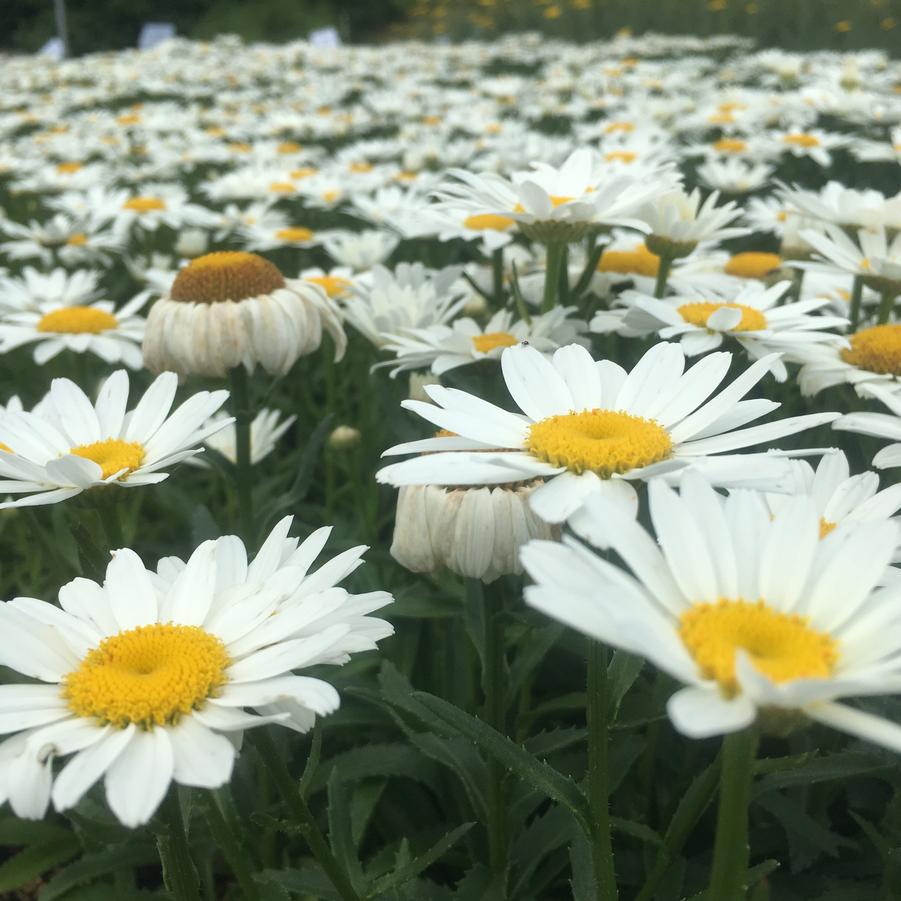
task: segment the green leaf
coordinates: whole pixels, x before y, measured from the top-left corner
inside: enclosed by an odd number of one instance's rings
[[[43,821],[22,820],[14,816],[7,816],[0,819],[0,846],[22,847],[39,842],[47,842],[54,839],[71,835],[71,830],[61,825]]]
[[[358,849],[387,783],[383,781],[365,783],[358,785],[353,792],[351,803],[351,810],[352,840],[355,848]]]
[[[808,785],[835,780],[844,780],[863,775],[876,775],[895,772],[896,767],[864,754],[849,751],[832,754],[807,761],[801,766],[784,771],[767,775],[757,781],[754,787],[754,796],[758,797],[766,792],[794,786]]]
[[[293,869],[287,868],[275,870],[270,869],[264,870],[255,875],[255,880],[263,885],[271,883],[281,887],[292,893],[312,896],[318,901],[342,901],[341,897],[334,888],[325,873],[315,866],[302,869]]]
[[[617,817],[611,817],[610,822],[611,828],[617,831],[637,839],[642,842],[656,846],[662,845],[662,837],[653,829],[641,823],[634,821]]]
[[[125,844],[114,846],[92,854],[87,854],[58,873],[44,886],[39,895],[40,901],[53,901],[77,887],[91,882],[101,877],[107,877],[115,870],[136,867],[154,863],[157,859],[156,848],[151,842],[136,844]]]
[[[44,842],[32,844],[0,864],[0,892],[14,890],[41,876],[46,872],[72,858],[80,851],[80,845],[73,833],[52,838]]]
[[[367,897],[376,898],[382,893],[396,889],[417,876],[423,871],[443,856],[446,851],[450,848],[476,824],[465,823],[448,833],[423,854],[406,862],[389,874],[376,882]]]
[[[611,719],[615,721],[621,703],[623,699],[638,678],[644,665],[644,658],[621,650],[616,650],[608,667],[608,684],[611,702]]]
[[[559,639],[565,628],[557,624],[552,624],[536,629],[530,630],[527,634],[527,638],[522,649],[517,655],[510,671],[508,690],[508,697],[512,700],[516,697],[527,680],[540,664],[554,645]]]
[[[572,889],[573,901],[599,901],[599,889],[597,884],[593,866],[590,844],[586,836],[577,830],[573,830],[573,834],[570,849],[570,858],[572,870],[570,885]]]
[[[328,806],[329,842],[333,853],[356,887],[362,882],[362,871],[353,839],[350,798],[347,789],[347,784],[343,778],[339,768],[334,768],[328,782]]]
[[[412,699],[431,713],[453,733],[461,734],[477,744],[482,750],[496,758],[524,781],[551,799],[566,806],[587,830],[589,821],[588,801],[573,780],[565,776],[483,722],[435,696],[419,691],[413,693]]]

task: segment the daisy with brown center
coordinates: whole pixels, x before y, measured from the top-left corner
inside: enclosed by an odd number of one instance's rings
[[[624,292],[619,301],[627,307],[623,311],[606,311],[592,322],[592,330],[613,331],[611,312],[619,316],[621,326],[615,330],[629,336],[645,336],[653,334],[664,340],[678,339],[687,356],[695,356],[720,347],[725,339],[732,338],[755,360],[775,352],[785,355],[772,359],[772,371],[780,382],[787,378],[786,360],[794,360],[810,346],[824,343],[844,346],[843,337],[829,330],[847,325],[845,318],[815,313],[830,304],[828,299],[817,298],[779,305],[790,286],[790,282],[784,281],[768,287],[755,282],[748,283],[733,297],[685,295],[659,299],[633,291]]]
[[[123,364],[133,369],[140,369],[143,364],[141,349],[145,325],[145,319],[135,314],[146,304],[147,294],[142,292],[118,310],[109,301],[61,306],[45,305],[35,311],[17,312],[0,318],[0,353],[6,353],[25,345],[34,344],[33,359],[39,366],[64,352],[92,353],[110,364]]]
[[[562,543],[532,542],[523,551],[524,566],[536,584],[525,589],[527,604],[603,643],[641,655],[684,685],[668,702],[669,717],[681,733],[697,738],[740,731],[752,725],[763,708],[794,712],[901,752],[901,726],[844,704],[840,698],[895,693],[901,690],[901,586],[895,581],[880,589],[898,542],[898,526],[889,520],[858,522],[820,538],[820,514],[809,495],[788,498],[773,517],[760,493],[739,490],[724,499],[696,472],[684,477],[680,496],[658,479],[648,486],[654,536],[622,511],[590,502],[571,523],[576,534],[591,544],[614,551],[624,568],[607,561],[574,537],[565,537]]]
[[[17,498],[0,504],[0,508],[58,503],[87,490],[110,486],[129,488],[158,483],[169,476],[162,470],[202,451],[202,442],[230,421],[207,422],[228,397],[228,391],[200,392],[190,397],[170,415],[178,380],[173,373],[163,373],[152,383],[133,410],[126,412],[129,392],[128,374],[121,369],[104,381],[95,404],[69,379],[54,379],[48,396],[32,412],[6,412],[0,420],[0,496],[13,495]]]
[[[385,455],[435,451],[382,469],[376,479],[389,484],[492,485],[538,478],[547,480],[529,499],[534,511],[547,522],[563,522],[590,496],[597,493],[615,505],[622,504],[634,511],[636,494],[630,483],[668,472],[676,479],[687,466],[705,469],[721,484],[779,484],[785,475],[785,461],[777,455],[723,455],[727,452],[770,441],[835,419],[838,414],[821,413],[789,418],[747,428],[742,427],[779,406],[769,400],[742,400],[774,364],[770,356],[756,362],[713,398],[732,361],[731,353],[711,353],[686,371],[684,351],[678,345],[662,343],[651,348],[629,373],[610,360],[595,361],[584,347],[573,344],[557,350],[550,359],[529,345],[506,348],[501,357],[505,386],[522,413],[512,413],[466,392],[431,384],[425,390],[434,403],[406,400],[402,405],[438,427],[447,429],[472,443],[471,449],[445,453],[442,439],[427,439],[390,448]]]
[[[321,288],[304,280],[286,279],[275,265],[259,255],[243,252],[219,252],[197,257],[179,272],[168,294],[154,304],[148,317],[144,341],[144,362],[151,371],[173,370],[181,375],[195,374],[222,377],[239,365],[251,370],[258,364],[270,374],[284,375],[298,358],[318,350],[325,329],[333,338],[336,360],[342,357],[347,343],[338,313]]]
[[[153,573],[131,549],[114,550],[102,585],[80,577],[59,589],[59,605],[24,597],[0,604],[0,621],[5,639],[0,650],[0,662],[35,682],[0,686],[0,732],[10,736],[0,744],[0,802],[8,801],[18,817],[42,818],[51,802],[58,811],[72,807],[102,778],[108,805],[122,824],[132,828],[148,822],[173,783],[211,789],[228,782],[244,730],[276,723],[298,732],[308,732],[317,718],[339,708],[339,695],[326,680],[293,673],[317,664],[343,664],[353,652],[370,649],[393,631],[388,622],[367,615],[392,601],[385,591],[353,596],[336,584],[361,563],[362,548],[353,548],[310,573],[330,531],[320,528],[301,544],[287,537],[291,519],[280,521],[250,564],[244,544],[234,536],[202,543],[186,562],[167,557]],[[56,760],[67,757],[65,764],[54,774]]]

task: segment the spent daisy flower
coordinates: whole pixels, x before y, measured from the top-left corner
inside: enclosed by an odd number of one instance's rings
[[[222,377],[239,365],[251,370],[258,364],[269,374],[285,375],[299,357],[313,353],[320,347],[324,330],[333,338],[336,360],[342,359],[347,342],[337,310],[321,288],[305,280],[286,279],[275,265],[261,256],[245,252],[215,252],[194,259],[179,271],[167,295],[156,301],[148,316],[143,348],[145,365],[152,371],[172,370],[182,375],[195,374]]]
[[[92,489],[113,485],[127,488],[159,483],[169,476],[162,470],[202,451],[202,442],[229,421],[208,422],[229,396],[227,390],[195,393],[170,414],[177,387],[177,375],[165,372],[156,378],[132,410],[126,411],[129,393],[129,379],[125,370],[116,371],[103,383],[94,404],[72,380],[54,378],[48,396],[31,412],[8,412],[0,418],[0,495],[18,495],[0,505],[0,509],[57,503]]]
[[[505,348],[525,341],[543,353],[549,353],[564,345],[576,342],[580,334],[587,330],[585,322],[571,317],[578,311],[575,307],[556,307],[547,313],[533,315],[529,321],[514,321],[514,314],[507,310],[498,310],[483,326],[467,316],[456,320],[450,326],[437,324],[423,329],[408,329],[396,335],[389,336],[382,349],[395,355],[396,359],[379,365],[392,367],[391,376],[410,370],[428,369],[437,375],[471,363],[486,359],[498,360]]]
[[[831,303],[827,298],[816,298],[785,304],[779,304],[792,284],[784,280],[768,287],[758,283],[747,283],[733,298],[717,297],[710,293],[701,299],[695,294],[659,299],[633,291],[626,291],[620,298],[626,309],[617,312],[626,334],[633,336],[655,334],[662,340],[678,340],[688,356],[695,356],[720,347],[725,339],[732,338],[755,360],[773,353],[784,354],[787,360],[794,360],[800,351],[814,344],[829,343],[845,346],[844,338],[827,330],[847,325],[847,320],[838,316],[814,314]],[[788,373],[783,356],[772,359],[772,371],[778,381],[785,381]],[[592,323],[592,330],[611,331],[611,312],[606,312]]]
[[[685,371],[685,353],[679,345],[660,343],[649,349],[629,373],[611,360],[595,361],[585,348],[574,344],[557,350],[550,359],[528,345],[506,348],[500,360],[506,388],[522,413],[511,413],[464,391],[432,385],[425,389],[434,404],[407,399],[402,405],[440,428],[454,433],[461,444],[444,453],[447,439],[440,437],[398,445],[385,451],[385,455],[430,451],[419,457],[382,468],[376,479],[394,485],[493,485],[539,478],[547,480],[529,499],[534,511],[547,522],[563,522],[593,493],[634,508],[636,496],[630,481],[644,481],[663,472],[676,475],[689,465],[706,469],[719,483],[728,484],[735,478],[782,481],[785,460],[765,454],[723,455],[731,451],[770,441],[836,419],[838,413],[820,413],[788,418],[746,428],[741,427],[780,406],[772,400],[742,400],[773,365],[769,356],[755,362],[727,387],[711,398],[730,368],[733,354],[716,351]]]
[[[133,369],[140,369],[144,363],[140,346],[144,336],[145,320],[136,313],[146,304],[147,294],[141,293],[117,310],[110,301],[62,306],[43,305],[37,310],[27,310],[0,317],[0,353],[6,353],[25,345],[34,344],[33,358],[36,364],[42,365],[63,352],[92,353],[110,364],[123,364]]]
[[[749,728],[767,707],[797,713],[886,747],[901,751],[901,726],[844,704],[839,699],[897,692],[901,686],[899,625],[901,585],[879,588],[898,542],[898,527],[891,521],[861,522],[850,531],[820,537],[819,511],[810,496],[793,496],[772,516],[760,492],[738,491],[723,499],[698,473],[684,477],[680,496],[658,479],[649,485],[650,512],[657,540],[623,512],[589,504],[572,525],[578,536],[616,552],[630,572],[605,560],[575,538],[565,537],[563,543],[533,542],[523,550],[523,564],[536,584],[525,589],[527,604],[602,642],[641,655],[683,684],[666,706],[675,728],[696,739]]]
[[[102,778],[109,807],[123,825],[132,828],[148,822],[173,783],[211,789],[229,781],[243,730],[275,723],[302,733],[339,706],[339,695],[328,681],[293,672],[319,664],[343,664],[353,652],[370,649],[393,631],[389,623],[367,615],[393,600],[383,591],[354,596],[336,584],[360,564],[364,548],[354,548],[309,571],[328,538],[329,529],[316,530],[302,543],[288,537],[290,517],[278,524],[250,563],[244,544],[234,535],[202,543],[186,562],[166,557],[153,573],[133,550],[114,550],[102,584],[80,577],[59,589],[59,605],[24,597],[0,604],[4,640],[0,663],[34,680],[31,684],[0,685],[1,730],[10,736],[0,746],[0,801],[8,801],[17,817],[42,818],[51,802],[58,811],[71,808]],[[56,773],[54,763],[69,758]]]

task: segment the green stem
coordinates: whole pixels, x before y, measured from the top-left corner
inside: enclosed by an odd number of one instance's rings
[[[566,243],[561,243],[547,244],[547,253],[545,279],[541,312],[546,313],[553,309],[556,304],[562,269],[566,258]]]
[[[165,888],[176,901],[200,901],[197,871],[191,857],[177,790],[173,786],[160,808],[160,821],[156,830],[157,849],[162,867]]]
[[[360,901],[360,897],[346,874],[334,856],[300,790],[299,785],[291,776],[270,735],[265,728],[255,729],[251,737],[290,813],[303,835],[311,851],[338,894],[343,901]]]
[[[504,306],[504,269],[503,248],[501,247],[494,250],[492,254],[493,294],[493,301],[498,310]]]
[[[588,776],[592,829],[591,841],[593,865],[600,898],[606,901],[616,901],[618,893],[611,836],[609,808],[609,774],[608,770],[610,701],[607,684],[607,648],[598,641],[590,641],[588,653],[587,708],[589,767]]]
[[[859,275],[855,275],[853,281],[850,303],[850,311],[849,315],[850,323],[850,332],[853,333],[857,331],[860,322],[863,287],[863,278]]]
[[[878,312],[878,324],[884,324],[888,322],[893,311],[896,294],[893,290],[886,289],[882,291]]]
[[[484,621],[485,627],[482,684],[485,701],[485,720],[501,734],[506,734],[506,673],[503,612],[501,605],[484,603]],[[489,858],[491,870],[496,875],[495,891],[499,891],[498,901],[506,897],[507,846],[505,793],[504,789],[505,767],[492,755],[488,761],[489,785]]]
[[[713,861],[707,898],[711,901],[744,901],[749,857],[748,820],[753,768],[756,753],[757,735],[751,728],[743,731],[726,735],[723,741],[718,814]]]
[[[229,825],[219,806],[215,792],[204,792],[205,811],[212,837],[236,878],[246,901],[257,901],[260,897],[258,888],[247,865],[249,854],[247,850]]]
[[[661,255],[655,284],[654,295],[655,299],[660,299],[664,296],[670,271],[674,258],[666,255]]]
[[[124,546],[124,542],[118,504],[119,498],[110,496],[107,493],[118,489],[101,489],[107,496],[99,497],[96,506],[106,539],[107,547],[110,552]]]
[[[235,418],[236,448],[236,477],[240,530],[245,541],[252,541],[254,536],[253,483],[253,474],[251,460],[251,441],[250,430],[252,418],[248,373],[242,364],[229,371],[232,407]]]

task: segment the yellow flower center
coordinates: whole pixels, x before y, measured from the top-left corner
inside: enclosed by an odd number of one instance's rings
[[[6,444],[0,440],[0,451],[8,453],[14,453],[10,447]]]
[[[614,250],[604,250],[596,269],[601,272],[612,272],[629,275],[637,274],[648,277],[656,277],[659,271],[660,257],[648,250],[645,244],[641,243],[632,251]]]
[[[729,259],[724,268],[725,273],[741,278],[762,279],[781,266],[782,260],[778,253],[744,252],[734,255]]]
[[[735,116],[730,112],[720,112],[709,116],[707,121],[711,124],[716,125],[725,125],[735,123]]]
[[[71,246],[84,246],[87,242],[87,238],[86,234],[82,232],[72,234],[67,240],[66,243]]]
[[[314,236],[313,230],[303,227],[290,227],[281,229],[276,232],[276,237],[281,240],[289,242],[303,242],[311,240]]]
[[[738,324],[732,327],[731,331],[755,331],[765,329],[768,323],[765,316],[759,309],[736,303],[696,302],[680,305],[677,309],[683,320],[691,324],[706,329],[709,317],[718,310],[724,308],[741,310],[741,318]]]
[[[714,142],[713,147],[716,151],[724,153],[743,153],[747,148],[747,143],[740,139],[734,139],[724,138]]]
[[[103,479],[107,479],[117,473],[122,472],[119,480],[126,478],[128,474],[138,468],[143,461],[145,453],[143,446],[138,442],[128,442],[120,439],[111,438],[70,448],[69,453],[93,461],[101,467]]]
[[[371,172],[373,169],[373,165],[366,161],[357,161],[350,164],[349,168],[351,172],[361,174]]]
[[[637,153],[630,151],[619,150],[608,152],[605,156],[605,160],[609,162],[620,162],[628,164],[634,162],[637,157]]]
[[[901,376],[901,324],[883,324],[862,330],[848,337],[850,347],[839,352],[843,361],[855,367],[876,373]]]
[[[122,114],[117,119],[118,124],[125,126],[136,125],[141,123],[142,119],[141,115],[137,113]]]
[[[628,133],[634,131],[635,127],[634,123],[626,121],[616,121],[608,124],[604,130],[606,134],[612,134],[617,132]]]
[[[179,718],[201,708],[208,698],[216,696],[227,679],[225,671],[231,661],[221,640],[199,627],[165,623],[154,623],[125,631],[107,638],[85,656],[78,668],[67,676],[62,684],[62,693],[70,708],[77,716],[95,719],[122,729],[133,723],[144,729],[177,723]]]
[[[291,194],[295,192],[295,187],[293,183],[289,182],[272,182],[269,186],[269,191],[273,193],[287,194]]]
[[[509,333],[501,331],[502,332],[491,332],[478,335],[472,337],[472,342],[475,350],[481,353],[488,353],[495,349],[513,346],[518,343],[518,339]]]
[[[341,192],[336,189],[331,189],[323,192],[321,196],[323,200],[327,203],[333,203],[339,200],[341,196]]]
[[[65,334],[90,333],[97,334],[117,327],[118,323],[116,317],[109,313],[100,309],[82,306],[72,306],[54,310],[44,315],[37,323],[37,330],[41,332]]]
[[[123,205],[123,209],[142,213],[167,209],[164,200],[156,197],[146,196],[135,196],[125,201]]]
[[[820,145],[819,139],[813,135],[805,133],[793,133],[783,136],[783,143],[806,148],[816,147]]]
[[[756,669],[777,683],[806,678],[825,678],[831,676],[839,656],[838,643],[830,636],[812,629],[804,616],[782,613],[767,606],[762,600],[756,602],[722,599],[715,603],[696,603],[680,616],[678,633],[704,678],[717,681],[723,694],[728,697],[736,696],[739,689],[735,670],[737,649],[745,651]]]
[[[73,161],[61,162],[56,167],[57,172],[61,174],[73,174],[82,169],[83,165],[81,162]]]
[[[239,153],[243,154],[250,153],[253,147],[249,143],[243,142],[234,142],[227,145],[228,150],[234,153]]]
[[[544,461],[577,473],[592,471],[604,479],[661,461],[671,456],[673,446],[668,432],[655,421],[614,410],[594,409],[553,416],[535,423],[530,428],[526,446],[530,453]]]
[[[820,517],[819,526],[819,535],[820,539],[824,538],[836,528],[837,523],[821,518]]]
[[[264,258],[252,253],[236,251],[209,253],[193,260],[178,273],[169,296],[174,300],[201,303],[212,303],[228,300],[237,301],[268,294],[285,286],[285,280],[276,266]]]
[[[343,296],[347,291],[352,283],[348,280],[337,276],[325,275],[323,276],[309,276],[304,279],[308,282],[317,285],[323,289],[328,297],[334,299]]]
[[[299,180],[310,177],[316,174],[317,170],[312,167],[303,167],[293,170],[289,174],[292,179]],[[291,188],[293,191],[293,184]]]
[[[285,155],[294,154],[301,152],[303,148],[300,144],[290,141],[281,142],[277,147],[277,153]]]
[[[478,231],[487,230],[504,231],[510,228],[514,225],[514,221],[506,216],[495,214],[477,214],[468,216],[463,223],[465,228]]]

